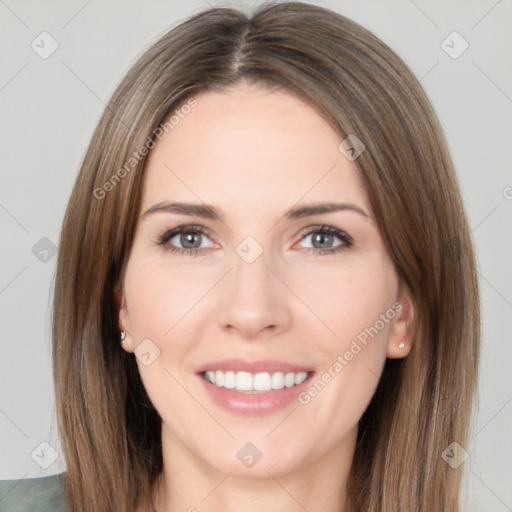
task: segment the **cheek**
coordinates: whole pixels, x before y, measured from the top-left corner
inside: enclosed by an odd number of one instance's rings
[[[128,301],[128,309],[130,317],[130,322],[134,335],[141,339],[147,337],[162,340],[171,336],[170,331],[179,323],[187,321],[187,315],[192,311],[195,305],[211,286],[211,277],[198,266],[190,267],[172,265],[169,257],[169,264],[161,257],[146,257],[142,255],[134,254],[128,266],[125,283],[125,290]]]
[[[308,331],[309,341],[313,341],[322,352],[343,352],[349,349],[352,339],[363,341],[378,320],[392,305],[397,289],[396,275],[386,258],[377,252],[349,258],[341,266],[312,264],[291,266],[279,272],[294,294],[279,294],[286,303],[281,306],[289,309],[295,325],[291,329],[301,326]],[[212,290],[226,269],[214,268],[193,259],[185,264],[176,265],[170,255],[167,259],[160,254],[149,256],[139,249],[130,260],[126,274],[125,287],[128,303],[132,332],[138,342],[146,338],[154,339],[156,343],[163,346],[165,340],[173,338],[173,349],[179,350],[180,340],[190,324],[192,331],[201,321],[201,317],[207,319],[216,318],[215,311],[210,311],[219,301],[213,299],[219,290]],[[377,325],[379,332],[378,339],[385,338],[389,325]],[[173,330],[181,333],[179,337],[171,335]],[[285,286],[276,281],[273,286]]]
[[[398,283],[395,272],[387,260],[378,254],[372,254],[365,258],[347,259],[346,265],[339,270],[335,270],[333,267],[321,269],[309,277],[295,276],[295,287],[298,296],[303,297],[313,314],[309,316],[311,325],[317,323],[318,333],[317,340],[324,340],[324,349],[329,352],[346,349],[348,343],[359,336],[364,338],[366,332],[377,323],[378,331],[386,335],[389,329],[389,320],[383,324],[380,318],[388,312],[394,301],[398,288]]]
[[[188,383],[183,379],[183,363],[189,350],[194,346],[193,326],[194,314],[202,308],[194,306],[207,290],[208,278],[168,263],[161,257],[149,257],[140,250],[133,253],[128,265],[125,281],[125,290],[132,331],[136,345],[142,342],[149,348],[150,358],[149,364],[145,364],[144,357],[137,357],[137,363],[141,379],[150,399],[162,418],[183,436],[187,435],[188,419],[175,414],[177,410],[195,412],[196,403],[182,387]],[[148,344],[148,338],[152,343]]]
[[[317,308],[318,314],[333,332],[322,327],[322,336],[317,336],[317,350],[322,354],[319,372],[309,387],[299,398],[300,403],[310,408],[311,417],[320,418],[344,432],[359,420],[370,401],[377,387],[386,357],[387,342],[395,311],[392,307],[398,290],[398,281],[393,268],[386,259],[376,257],[368,260],[366,265],[362,261],[337,274],[331,273],[330,277],[321,280],[322,287],[310,288],[309,299]]]

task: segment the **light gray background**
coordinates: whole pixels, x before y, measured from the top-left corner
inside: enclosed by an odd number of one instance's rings
[[[0,391],[0,478],[20,478],[50,475],[64,470],[55,423],[50,351],[50,300],[56,257],[32,248],[45,236],[57,245],[65,206],[93,130],[115,86],[140,53],[173,25],[212,4],[249,8],[258,2],[217,3],[213,0],[188,2],[160,0],[126,2],[98,0],[46,1],[0,0],[1,62],[0,88],[1,114],[1,165],[0,212],[1,248],[0,299],[1,326]],[[466,511],[512,511],[512,437],[511,334],[512,310],[511,222],[512,218],[512,73],[510,63],[512,52],[512,0],[445,1],[409,0],[335,0],[311,2],[338,11],[367,27],[386,42],[411,66],[431,99],[443,125],[459,175],[477,249],[483,308],[483,338],[479,404],[464,465],[467,476]],[[455,60],[446,53],[440,44],[455,30],[469,43],[469,48]],[[45,60],[30,45],[45,30],[58,42],[58,49]],[[460,50],[460,42],[452,37],[447,43]],[[53,449],[40,443],[47,442],[55,449],[56,460],[44,469],[52,460]]]

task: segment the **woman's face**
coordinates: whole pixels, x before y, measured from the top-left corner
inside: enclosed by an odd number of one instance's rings
[[[351,457],[357,433],[357,424],[376,389],[386,358],[407,356],[410,346],[407,328],[412,318],[412,304],[400,287],[397,274],[383,243],[355,163],[338,149],[343,140],[313,108],[291,95],[241,84],[228,93],[206,92],[196,96],[197,103],[151,151],[148,157],[140,216],[125,275],[122,292],[118,291],[121,328],[129,333],[124,348],[135,353],[142,381],[162,420],[163,449],[226,474],[266,477],[311,468],[322,460],[337,464],[341,457]],[[346,206],[323,212],[304,209],[327,204]]]

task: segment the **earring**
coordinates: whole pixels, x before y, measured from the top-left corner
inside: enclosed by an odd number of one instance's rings
[[[399,348],[403,348],[405,347],[405,343],[403,341],[401,342],[400,342],[398,346]]]
[[[126,336],[126,331],[122,331],[120,335],[120,339],[121,345],[124,345]]]

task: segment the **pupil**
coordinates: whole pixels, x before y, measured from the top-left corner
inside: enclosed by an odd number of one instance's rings
[[[317,234],[317,236],[315,238],[315,242],[318,241],[322,244],[322,242],[327,242],[331,241],[332,235],[326,234]]]
[[[195,237],[197,237],[197,235],[192,233],[186,233],[182,235],[182,242],[184,247],[187,247],[187,245],[190,241],[192,243],[193,247],[194,248],[198,247],[197,242],[194,246],[193,239]]]

